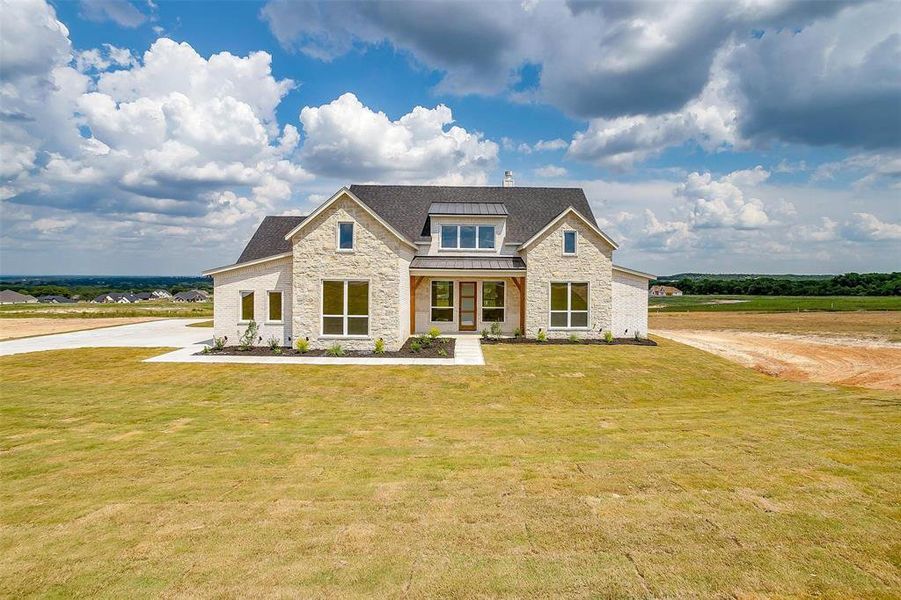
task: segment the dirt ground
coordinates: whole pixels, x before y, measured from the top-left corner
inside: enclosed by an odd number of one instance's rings
[[[882,341],[901,342],[901,311],[863,311],[851,312],[752,313],[732,312],[692,312],[652,313],[649,317],[651,331],[662,330],[721,331],[728,330],[764,333],[775,333],[868,339]]]
[[[666,330],[656,329],[653,333],[715,354],[765,373],[790,380],[821,382],[890,390],[901,390],[901,344],[862,339],[773,333],[760,333],[737,331],[685,330]]]
[[[126,317],[122,318],[73,318],[69,319],[51,318],[16,318],[0,319],[0,340],[12,339],[51,334],[101,328],[157,320],[157,317]]]

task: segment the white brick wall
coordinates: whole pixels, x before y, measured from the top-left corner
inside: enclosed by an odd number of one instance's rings
[[[637,330],[642,338],[648,335],[648,279],[615,270],[613,270],[613,334],[617,337],[633,337]]]
[[[336,342],[346,349],[372,350],[376,338],[383,338],[389,351],[398,349],[406,339],[409,327],[409,312],[402,309],[409,296],[409,265],[414,253],[413,249],[404,244],[353,200],[345,197],[338,200],[294,236],[292,269],[294,282],[293,311],[293,331],[296,337],[309,337],[311,348],[325,348]],[[368,279],[370,290],[370,335],[364,339],[322,337],[320,318],[322,281],[326,279]],[[337,224],[342,221],[354,221],[355,250],[349,253],[337,252]]]
[[[282,345],[290,345],[292,313],[291,258],[285,258],[231,270],[214,275],[214,335],[218,337],[228,336],[227,345],[237,345],[239,336],[246,330],[247,324],[239,323],[241,291],[254,291],[254,317],[263,340],[256,345],[264,345],[270,336],[278,337]],[[283,317],[283,324],[268,323],[268,291],[282,291]]]
[[[612,246],[587,226],[576,216],[569,214],[541,238],[522,253],[527,265],[527,287],[526,336],[533,337],[537,335],[539,328],[547,332],[549,337],[566,337],[573,333],[586,337],[602,337],[603,331],[610,328],[612,323]],[[585,330],[549,330],[550,286],[551,281],[559,282],[566,281],[589,282],[589,328]],[[575,230],[577,234],[577,254],[573,256],[564,256],[562,248],[564,230]]]

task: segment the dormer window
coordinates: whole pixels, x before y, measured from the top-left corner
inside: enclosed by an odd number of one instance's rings
[[[577,251],[577,232],[572,230],[567,230],[563,232],[563,255],[575,255]]]
[[[440,249],[476,249],[489,250],[495,248],[495,226],[491,225],[441,225]]]
[[[338,225],[338,252],[349,252],[354,250],[354,222],[340,222]]]

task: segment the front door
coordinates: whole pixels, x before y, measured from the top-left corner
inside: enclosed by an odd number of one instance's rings
[[[460,305],[459,314],[459,331],[476,331],[476,282],[459,282]]]

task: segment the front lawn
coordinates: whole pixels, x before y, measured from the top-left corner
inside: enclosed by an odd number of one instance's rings
[[[898,394],[775,380],[688,347],[661,340],[659,346],[486,346],[487,367],[352,367],[140,363],[160,349],[92,349],[0,358],[0,596],[158,596],[663,597],[758,596],[897,597],[901,591],[899,560],[901,477],[901,412]]]

